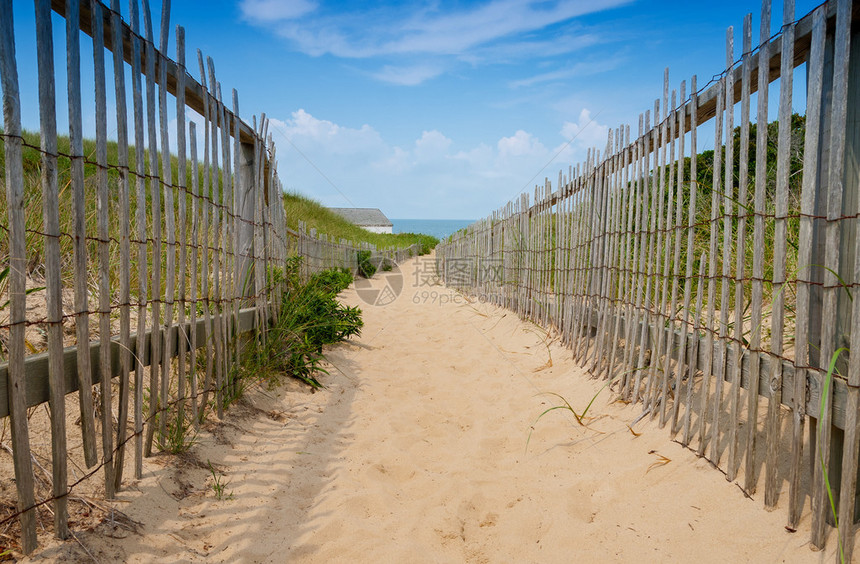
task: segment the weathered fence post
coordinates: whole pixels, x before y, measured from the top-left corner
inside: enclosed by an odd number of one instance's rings
[[[256,177],[255,170],[255,145],[251,143],[240,143],[239,166],[237,173],[239,182],[237,211],[239,215],[237,259],[239,263],[238,269],[239,277],[238,283],[242,285],[241,293],[243,297],[249,299],[254,297],[255,289],[253,282],[254,270],[253,256],[254,258],[255,188]],[[249,307],[250,300],[243,307]]]
[[[17,67],[11,2],[4,0],[0,5],[0,82],[2,86],[2,102],[5,133],[4,143],[6,156],[5,177],[9,234],[9,300],[11,305],[10,318],[9,363],[7,380],[14,469],[20,516],[22,549],[26,555],[37,547],[36,520],[33,467],[30,455],[30,443],[26,404],[26,386],[24,366],[25,348],[26,294],[26,261],[23,169],[22,158],[21,118]]]
[[[847,289],[839,286],[853,284],[856,218],[845,218],[858,212],[856,151],[860,150],[860,144],[855,139],[860,131],[857,127],[857,111],[851,101],[858,98],[857,73],[860,69],[860,55],[857,36],[850,38],[851,2],[843,1],[838,5],[835,32],[829,29],[825,45],[823,87],[821,106],[821,127],[817,176],[818,191],[815,208],[815,217],[827,216],[827,221],[818,218],[813,225],[813,257],[824,257],[823,269],[819,259],[814,265],[798,265],[801,269],[808,266],[809,278],[813,284],[810,295],[809,342],[809,365],[826,369],[834,355],[838,355],[834,376],[847,374],[851,316],[851,302]],[[824,543],[824,516],[832,523],[832,512],[826,506],[824,487],[825,474],[832,490],[834,504],[839,505],[840,498],[844,432],[832,425],[832,384],[825,395],[823,372],[819,387],[822,409],[820,415],[810,414],[810,443],[814,477],[812,493],[813,520],[812,545],[821,548]],[[855,76],[853,85],[848,79],[853,68]]]
[[[241,307],[250,307],[255,303],[256,286],[254,282],[256,266],[253,259],[256,251],[254,247],[255,225],[255,189],[256,175],[255,171],[256,155],[256,148],[254,143],[240,143],[236,156],[236,178],[235,207],[238,214],[236,232],[237,247],[236,252],[237,298],[242,296]],[[239,359],[247,350],[248,344],[254,342],[254,335],[246,334],[237,342]],[[234,114],[238,119],[238,96],[236,90],[233,90]]]
[[[834,449],[843,459],[834,466],[841,474],[841,480],[837,485],[843,498],[839,508],[840,537],[839,541],[846,561],[851,561],[854,538],[854,523],[858,520],[860,507],[857,497],[858,485],[858,458],[860,451],[858,440],[858,414],[860,410],[860,359],[856,354],[848,369],[848,396],[846,402],[846,421],[844,427],[844,450]],[[860,159],[860,109],[857,102],[860,94],[860,34],[854,33],[851,38],[851,47],[848,65],[848,78],[847,93],[848,99],[845,137],[844,184],[845,194],[844,209],[852,216],[860,211]],[[838,320],[838,334],[847,336],[855,347],[860,337],[860,304],[846,303],[844,312]],[[857,217],[847,221],[846,237],[842,240],[846,247],[844,257],[852,259],[853,264],[845,271],[852,274],[851,283],[859,280],[857,249]]]
[[[44,0],[36,5],[37,41],[41,46],[38,52],[40,125],[43,154],[42,161],[43,228],[45,232],[46,290],[48,321],[48,335],[52,460],[53,491],[56,498],[54,505],[55,535],[64,540],[69,537],[67,501],[66,493],[68,484],[67,457],[67,441],[65,399],[62,379],[63,367],[62,300],[60,249],[59,190],[58,185],[56,103],[53,57],[54,49],[53,44],[50,5]]]

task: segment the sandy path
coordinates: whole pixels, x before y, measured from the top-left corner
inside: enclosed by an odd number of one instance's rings
[[[120,540],[107,537],[108,525],[79,538],[98,560],[156,561],[329,562],[683,562],[806,562],[833,559],[832,550],[815,554],[808,549],[808,514],[795,535],[783,530],[785,509],[766,513],[760,499],[748,500],[737,487],[647,421],[637,425],[637,438],[626,427],[639,410],[611,402],[612,394],[603,390],[588,415],[594,416],[588,429],[578,426],[568,412],[554,411],[537,423],[526,452],[527,433],[538,414],[559,401],[540,392],[558,392],[580,410],[601,387],[570,360],[570,352],[552,343],[547,349],[545,333],[502,309],[473,303],[442,287],[412,288],[411,267],[404,266],[406,287],[398,300],[384,307],[366,306],[352,288],[343,293],[344,302],[363,306],[365,327],[361,338],[330,351],[331,375],[322,379],[329,388],[314,395],[292,384],[270,392],[257,391],[231,413],[216,435],[202,434],[194,456],[181,465],[157,458],[147,465],[147,474],[116,506],[143,524],[141,535],[119,531]],[[214,463],[233,498],[218,501],[210,488],[214,477],[194,460]],[[43,550],[41,557],[82,556],[78,545],[68,543]],[[413,303],[416,291],[436,292],[436,302]],[[672,461],[650,469],[661,454]]]

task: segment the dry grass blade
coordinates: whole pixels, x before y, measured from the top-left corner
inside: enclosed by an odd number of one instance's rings
[[[638,433],[635,431],[634,431],[632,427],[628,424],[627,427],[631,433],[634,437],[638,437],[642,435],[642,433]]]
[[[653,450],[648,453],[653,454],[657,456],[658,460],[654,462],[650,465],[646,471],[646,474],[653,469],[657,467],[663,466],[671,462],[671,459],[660,454]]]
[[[467,308],[472,311],[472,313],[481,317],[488,318],[489,318],[489,315],[479,311],[476,307],[472,306],[473,301],[466,297],[466,299],[468,303]]]

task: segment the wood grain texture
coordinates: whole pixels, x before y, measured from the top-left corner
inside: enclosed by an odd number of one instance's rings
[[[214,370],[214,337],[209,322],[213,309],[213,299],[210,281],[213,268],[210,264],[210,218],[213,212],[210,177],[210,133],[212,126],[210,119],[210,109],[211,103],[207,90],[204,90],[207,100],[203,113],[204,143],[203,177],[201,191],[201,217],[203,238],[201,272],[201,298],[204,303],[204,318],[206,322],[207,332],[205,336],[205,351],[206,355],[204,381],[199,410],[196,417],[198,421],[202,421],[210,390],[213,384]],[[201,84],[206,84],[206,72],[201,51],[198,48],[197,53]]]
[[[745,340],[744,321],[746,248],[748,209],[750,103],[750,89],[752,40],[751,36],[752,18],[751,14],[746,14],[743,24],[742,67],[742,84],[740,106],[741,112],[738,183],[736,206],[737,222],[735,276],[735,290],[733,338],[736,346],[740,347]],[[731,382],[729,443],[728,448],[728,462],[726,477],[728,481],[735,481],[739,464],[738,442],[740,432],[741,388],[739,383],[740,367],[737,361],[729,366]],[[740,361],[741,355],[736,355],[736,359]]]
[[[48,0],[42,0],[36,4],[36,24],[37,42],[42,46],[37,52],[39,83],[40,131],[41,144],[43,229],[45,233],[45,281],[48,329],[49,381],[50,397],[53,495],[57,498],[54,503],[54,526],[56,536],[63,540],[69,537],[67,499],[65,495],[68,488],[66,411],[64,387],[61,376],[63,372],[62,293],[60,251],[59,193],[57,159],[57,133],[54,52],[50,6]]]
[[[107,164],[107,109],[103,35],[101,31],[101,6],[93,11],[93,49],[96,115],[96,160],[97,224],[98,246],[98,286],[100,358],[101,400],[102,461],[104,472],[105,495],[107,499],[113,499],[115,488],[113,448],[113,425],[112,392],[110,381],[111,313],[109,206]]]
[[[719,327],[717,335],[723,350],[727,350],[729,321],[731,283],[733,215],[733,203],[735,194],[734,177],[734,104],[733,89],[726,87],[725,92],[724,128],[725,132],[724,171],[720,171],[717,164],[718,150],[715,155],[714,170],[716,175],[722,174],[722,215],[723,219],[722,238],[722,251],[719,308],[720,312]],[[720,439],[720,424],[722,416],[723,392],[723,384],[727,369],[726,359],[725,355],[714,359],[715,386],[713,404],[713,420],[711,452],[711,460],[718,466],[721,458]],[[726,70],[730,70],[734,63],[734,28],[730,26],[726,32]],[[715,184],[714,191],[719,187]],[[717,124],[720,124],[718,115]],[[715,147],[721,146],[715,143]]]
[[[74,296],[76,343],[89,343],[89,301],[87,287],[88,260],[86,242],[86,224],[83,141],[81,95],[81,69],[79,35],[76,17],[66,18],[67,76],[72,198],[73,202],[73,238],[75,281]],[[92,394],[88,392],[92,386],[91,364],[85,348],[81,347],[78,360],[80,387],[84,392],[79,394],[79,399],[85,463],[89,468],[98,463],[97,452],[94,409]],[[71,15],[78,11],[78,0],[68,0],[68,10]]]
[[[691,109],[690,118],[690,175],[686,230],[687,234],[683,312],[684,316],[681,330],[683,347],[679,347],[678,358],[676,364],[678,386],[676,390],[676,404],[673,414],[673,428],[676,433],[682,400],[685,407],[682,442],[685,446],[689,444],[690,434],[690,414],[694,371],[684,362],[683,353],[687,344],[693,316],[690,310],[695,252],[694,242],[697,204],[697,101],[697,76],[692,75],[690,85],[691,91],[689,105]],[[687,374],[685,389],[682,385]]]
[[[8,299],[10,303],[9,312],[8,372],[6,380],[10,393],[8,398],[15,479],[20,517],[22,550],[27,555],[37,547],[34,484],[34,479],[30,451],[30,440],[25,400],[27,391],[24,367],[26,306],[26,266],[24,188],[22,153],[20,98],[13,23],[13,8],[10,0],[0,0],[0,81],[2,92],[4,127],[5,175],[9,249]]]
[[[707,275],[707,310],[704,323],[706,352],[702,369],[702,383],[699,401],[700,411],[700,420],[697,453],[704,457],[708,443],[707,428],[709,416],[708,402],[710,393],[710,383],[714,369],[714,364],[719,360],[714,353],[715,349],[716,291],[717,263],[717,250],[719,226],[721,185],[721,151],[715,151],[714,155],[711,194],[711,209],[709,223],[709,259]],[[717,103],[717,111],[714,127],[714,147],[720,147],[722,143],[723,96],[718,94]],[[712,435],[711,453],[710,457],[713,458],[718,437]],[[719,402],[719,389],[715,393],[715,404]],[[719,84],[724,84],[722,78]]]
[[[814,170],[819,151],[822,85],[824,61],[825,24],[823,8],[819,7],[814,14],[815,21],[811,51],[808,64],[807,119],[804,143],[805,149],[803,161],[804,171],[801,193],[801,212],[798,248],[798,269],[807,273],[812,262],[812,247],[813,217],[818,186],[815,174],[808,172]],[[796,530],[803,504],[801,487],[803,459],[803,432],[806,416],[805,405],[806,393],[805,376],[809,353],[809,325],[810,289],[807,276],[800,276],[797,284],[796,323],[794,344],[795,348],[795,370],[804,377],[795,379],[794,399],[792,410],[791,462],[789,478],[789,505],[787,526]]]
[[[161,294],[163,259],[162,254],[163,228],[161,196],[161,177],[159,171],[158,137],[156,131],[156,116],[157,112],[155,91],[156,75],[155,63],[156,55],[150,9],[148,0],[142,0],[142,10],[146,35],[145,49],[146,55],[146,108],[149,173],[151,232],[151,277],[150,282],[153,296]],[[158,419],[157,414],[161,414],[164,397],[160,394],[162,373],[160,362],[162,352],[161,299],[153,299],[150,303],[151,317],[151,330],[154,336],[153,348],[151,352],[154,360],[150,365],[149,394],[149,405],[144,446],[144,455],[148,457],[151,453]]]
[[[838,294],[841,290],[839,281],[834,274],[839,269],[841,223],[837,220],[842,214],[844,152],[847,111],[847,77],[850,48],[851,1],[841,0],[837,2],[837,16],[834,45],[833,81],[830,112],[829,173],[827,180],[827,212],[825,266],[821,335],[821,349],[820,368],[826,371],[834,356],[839,354],[835,335]],[[830,480],[831,425],[833,420],[832,405],[832,387],[823,382],[821,387],[829,392],[823,393],[818,414],[812,494],[812,524],[811,543],[814,547],[823,548],[825,539],[825,517],[830,510],[826,481]]]
[[[767,89],[757,96],[756,141],[756,161],[754,199],[753,244],[754,253],[753,260],[751,307],[751,331],[749,348],[754,356],[760,355],[761,338],[764,260],[763,250],[764,242],[764,219],[766,186],[768,102]],[[755,453],[756,449],[758,417],[758,397],[751,393],[748,399],[747,419],[748,427],[744,488],[750,496],[756,491],[757,473]],[[771,6],[769,0],[763,0],[760,23],[760,42],[766,40],[770,33]],[[759,52],[758,83],[766,79],[766,69],[764,63],[769,58],[769,45],[761,45]],[[754,362],[754,379],[758,380],[758,362]]]
[[[136,189],[135,194],[136,213],[135,218],[138,280],[137,323],[137,334],[144,334],[146,330],[147,308],[148,302],[147,241],[146,200],[145,167],[145,150],[144,137],[141,54],[143,45],[138,35],[139,23],[138,3],[134,1],[130,3],[132,27],[135,33],[133,42],[132,81],[134,121]],[[143,418],[144,356],[143,342],[137,339],[135,349],[134,406],[135,478],[139,480],[142,476],[142,461],[144,454]]]
[[[158,100],[159,131],[161,166],[159,188],[162,192],[164,232],[166,236],[164,293],[162,299],[164,310],[162,321],[164,342],[163,349],[164,357],[161,364],[161,374],[157,422],[158,442],[164,445],[166,438],[168,421],[170,417],[169,408],[172,402],[170,395],[171,364],[166,352],[172,348],[172,333],[169,329],[174,323],[174,308],[176,296],[176,245],[175,188],[173,184],[173,177],[171,159],[169,122],[167,98],[166,81],[166,67],[163,62],[167,46],[169,31],[170,2],[165,0],[162,4],[162,13],[160,33],[160,47],[155,56],[159,61],[159,81]],[[156,228],[161,229],[160,222]]]
[[[185,63],[185,35],[183,26],[177,25],[175,30],[176,42],[176,61],[178,66],[176,106],[177,183],[176,192],[178,203],[177,208],[178,242],[179,246],[178,287],[177,323],[180,328],[185,327],[188,298],[187,294],[188,268],[187,214],[188,188],[186,184],[187,173],[186,130],[184,83],[186,78]],[[190,337],[181,331],[176,337],[183,342],[177,347],[180,352],[177,362],[177,405],[175,418],[177,425],[185,426],[186,380],[188,361],[184,351]],[[193,372],[196,363],[192,362],[189,369]]]
[[[131,285],[130,206],[128,127],[126,100],[125,67],[123,56],[124,50],[120,28],[119,0],[111,0],[111,20],[114,32],[112,38],[115,97],[117,132],[117,155],[120,228],[120,286],[119,291],[121,364],[122,368],[120,377],[116,437],[117,444],[115,460],[114,485],[115,491],[121,488],[125,456],[125,447],[129,414],[129,400],[130,388],[129,375],[132,369],[131,357],[130,334]]]
[[[793,64],[791,58],[794,40],[794,0],[786,0],[784,4],[782,47],[783,55],[780,82],[780,97],[778,117],[777,159],[774,234],[774,238],[771,334],[771,353],[777,357],[782,357],[784,352],[783,337],[785,326],[785,286],[787,245],[787,218],[788,212],[792,109]],[[770,376],[769,382],[770,390],[766,428],[765,497],[765,507],[774,508],[778,499],[777,469],[779,451],[782,381],[781,367],[779,363],[776,370]]]
[[[677,296],[679,281],[681,240],[683,213],[683,135],[676,138],[675,131],[677,101],[676,98],[677,92],[672,90],[669,123],[669,169],[668,174],[670,185],[669,192],[674,211],[667,212],[667,217],[671,219],[673,215],[672,227],[669,231],[669,239],[675,243],[667,242],[665,272],[668,277],[671,267],[671,288],[668,297],[668,321],[674,335],[678,310]],[[677,394],[680,387],[680,381],[675,382],[672,378],[672,367],[673,351],[671,339],[666,339],[663,351],[662,384],[660,410],[660,428],[664,427],[671,413],[667,407],[670,395],[674,396],[673,404],[677,405]],[[685,82],[681,82],[681,101],[685,98]],[[675,148],[677,139],[680,163],[676,159]],[[671,191],[674,186],[675,194],[671,197]],[[670,244],[672,251],[670,255]]]

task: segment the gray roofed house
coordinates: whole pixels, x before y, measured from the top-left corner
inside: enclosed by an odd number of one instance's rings
[[[327,208],[350,222],[374,233],[393,233],[393,224],[378,208],[335,208]]]

